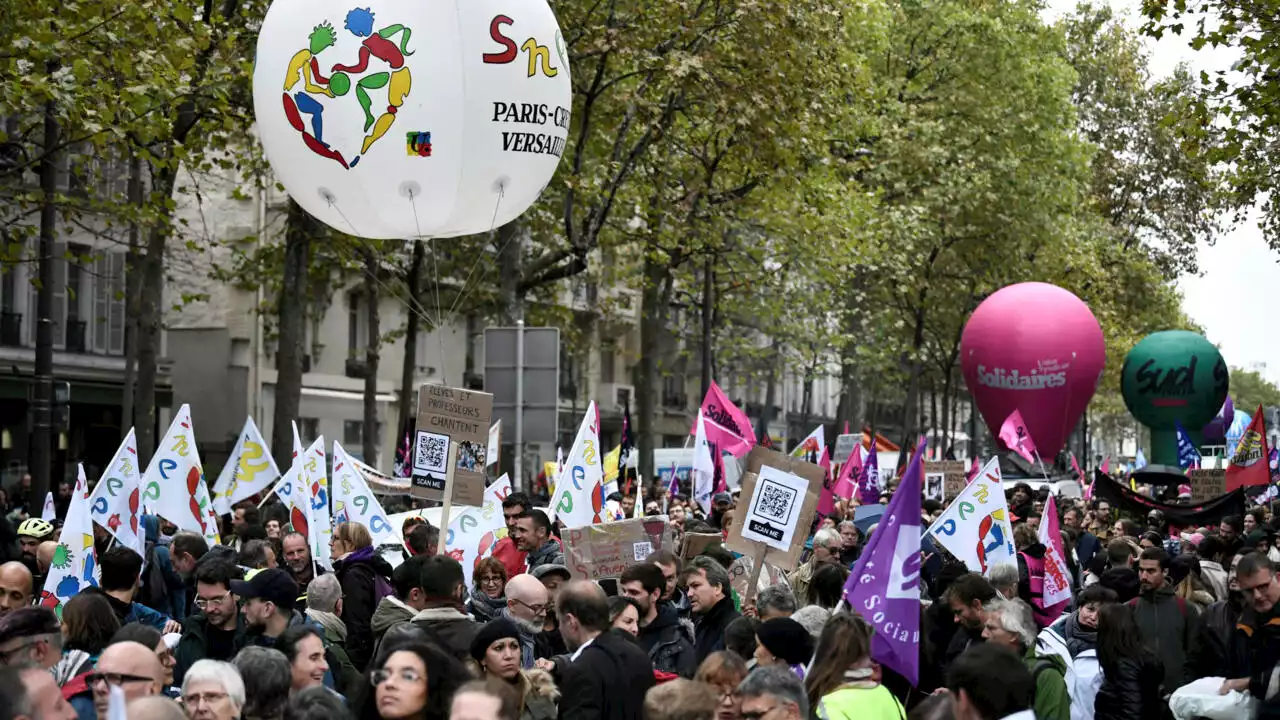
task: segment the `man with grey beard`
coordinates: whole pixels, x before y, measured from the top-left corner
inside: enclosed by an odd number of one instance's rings
[[[510,579],[505,587],[507,606],[501,610],[501,616],[512,620],[520,630],[521,662],[522,669],[532,669],[536,660],[551,657],[551,650],[538,640],[538,634],[543,631],[549,600],[549,594],[542,581],[529,574],[521,574]]]

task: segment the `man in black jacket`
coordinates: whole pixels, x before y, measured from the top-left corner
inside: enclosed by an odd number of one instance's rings
[[[423,595],[423,609],[412,618],[412,624],[426,632],[429,639],[450,655],[465,663],[470,659],[470,645],[480,627],[465,611],[463,603],[465,581],[462,567],[456,560],[444,555],[435,555],[423,562],[420,584]]]
[[[632,599],[639,605],[641,612],[638,640],[657,670],[691,679],[697,668],[697,661],[692,643],[674,608],[659,601],[666,582],[657,564],[639,564],[631,566],[624,571],[619,582],[620,593]]]
[[[559,712],[559,720],[641,720],[644,716],[645,694],[655,683],[652,665],[639,647],[618,635],[609,632],[608,603],[603,590],[590,581],[576,581],[565,586],[558,595],[557,610],[561,631],[567,646],[573,653],[559,685],[562,696]]]
[[[232,582],[241,578],[240,568],[225,562],[202,563],[195,573],[195,606],[200,611],[184,620],[182,636],[173,652],[175,660],[174,683],[180,687],[187,670],[199,659],[230,661],[244,645],[246,628],[234,594],[230,590]]]
[[[725,649],[725,631],[728,625],[741,615],[734,607],[728,574],[724,567],[708,557],[700,556],[690,561],[683,573],[695,625],[695,656],[698,665],[713,652]]]
[[[1232,656],[1229,660],[1227,670],[1228,679],[1224,681],[1221,692],[1236,690],[1252,694],[1261,703],[1256,718],[1280,718],[1280,697],[1273,692],[1274,677],[1280,664],[1280,580],[1277,576],[1275,567],[1263,553],[1250,553],[1240,558],[1235,575],[1239,590],[1247,602],[1232,640]]]
[[[1141,591],[1139,597],[1129,603],[1133,610],[1135,619],[1145,644],[1164,665],[1163,695],[1167,695],[1195,678],[1195,664],[1198,650],[1200,630],[1200,613],[1196,606],[1176,596],[1167,578],[1171,557],[1161,548],[1146,548],[1139,557],[1139,576]]]

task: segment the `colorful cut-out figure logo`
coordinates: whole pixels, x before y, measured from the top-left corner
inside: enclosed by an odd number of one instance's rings
[[[1004,510],[995,510],[981,520],[979,528],[979,539],[977,547],[977,553],[981,567],[981,571],[984,575],[988,568],[987,556],[1007,543],[1009,539],[1005,537],[1003,522],[1006,520]]]
[[[316,56],[337,43],[334,27],[327,21],[316,26],[309,37],[308,47],[297,52],[290,61],[285,77],[283,103],[285,114],[291,125],[300,132],[307,147],[320,156],[333,159],[345,168],[353,167],[390,128],[411,87],[411,74],[404,57],[414,54],[407,51],[412,29],[396,23],[374,32],[374,13],[368,8],[353,8],[346,15],[344,28],[363,41],[355,64],[333,64],[326,78]],[[323,139],[323,117],[325,106],[320,98],[332,99],[349,95],[354,84],[356,98],[364,112],[364,137],[358,154],[348,159]],[[386,109],[375,115],[370,91],[386,88],[387,102]],[[368,73],[373,58],[386,64],[388,71]],[[310,128],[303,119],[303,115],[310,116]],[[398,35],[400,39],[399,46],[390,39]],[[295,90],[301,82],[302,90]]]

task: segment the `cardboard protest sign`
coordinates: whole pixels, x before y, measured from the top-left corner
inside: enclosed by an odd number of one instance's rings
[[[681,554],[681,559],[687,560],[697,556],[710,546],[723,541],[723,536],[719,533],[686,533],[683,538],[683,544]]]
[[[750,580],[754,566],[754,560],[747,555],[734,560],[728,571],[731,586],[742,599],[753,596],[765,588],[777,585],[790,586],[785,573],[780,569],[766,562],[757,580],[754,592],[748,592]]]
[[[1196,469],[1188,472],[1193,501],[1201,501],[1216,498],[1226,493],[1226,469]]]
[[[942,475],[942,498],[951,499],[955,498],[964,490],[966,483],[966,467],[963,461],[924,462],[924,469],[926,481],[926,497],[936,497],[929,492],[931,476]]]
[[[797,564],[816,513],[820,494],[823,487],[825,471],[818,465],[762,447],[755,447],[747,457],[747,471],[742,477],[742,501],[738,506],[726,548],[753,557],[763,553],[766,562],[786,571],[793,570]]]
[[[643,562],[652,553],[664,549],[675,550],[674,533],[665,516],[650,516],[601,524],[593,524],[564,530],[562,538],[566,562],[573,579],[595,580],[619,577],[626,568]]]
[[[451,501],[460,505],[481,506],[484,500],[485,476],[493,398],[490,394],[426,383],[419,390],[417,423],[413,451],[411,494],[416,497],[439,501],[444,499],[448,454],[451,444],[457,448]]]

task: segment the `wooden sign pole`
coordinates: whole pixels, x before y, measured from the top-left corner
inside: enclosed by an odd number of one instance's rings
[[[443,502],[439,531],[438,550],[441,555],[446,554],[446,539],[448,535],[449,519],[452,503],[453,489],[458,443],[450,441],[448,449]]]

